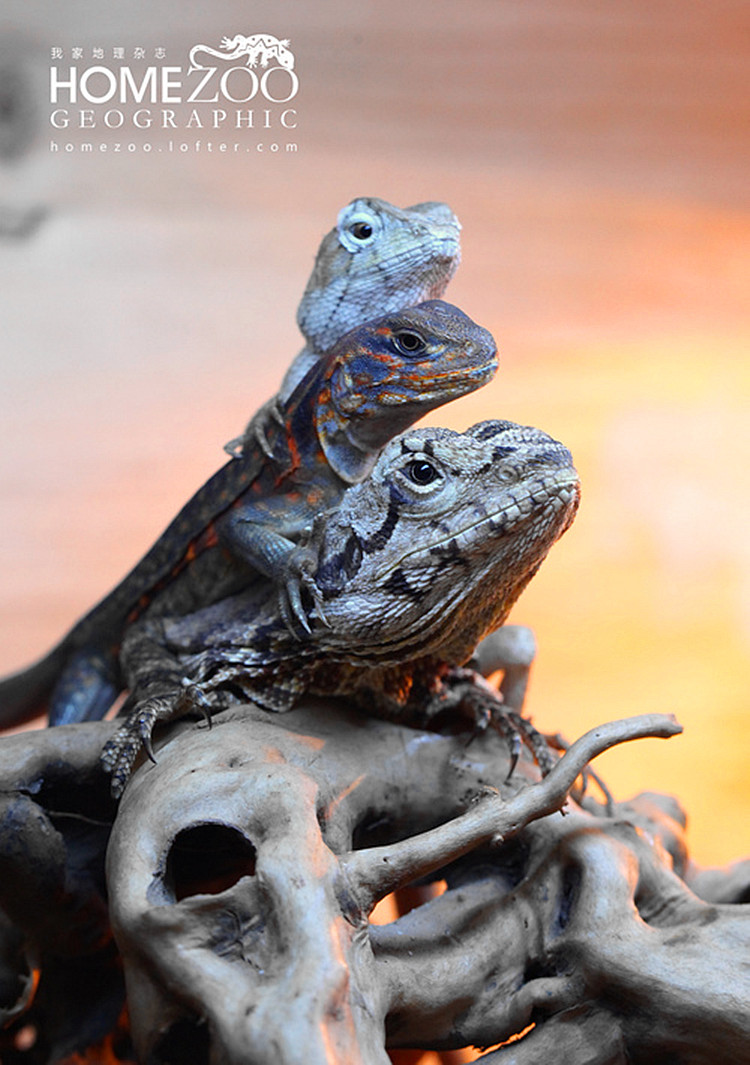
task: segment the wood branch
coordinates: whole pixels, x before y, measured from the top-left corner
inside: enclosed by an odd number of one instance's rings
[[[534,820],[561,809],[576,779],[593,758],[614,746],[640,738],[670,738],[683,730],[673,716],[653,714],[618,720],[594,728],[574,743],[545,778],[506,801],[496,795],[484,799],[464,814],[434,829],[393,845],[353,852],[341,862],[341,869],[349,891],[353,893],[364,912],[370,912],[378,901],[393,891],[448,864],[480,845],[508,839]]]

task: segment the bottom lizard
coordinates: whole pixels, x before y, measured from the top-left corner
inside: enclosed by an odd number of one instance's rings
[[[154,724],[198,709],[207,714],[226,703],[226,694],[241,695],[272,711],[287,711],[303,693],[350,697],[367,712],[418,726],[428,725],[446,710],[467,709],[472,716],[493,715],[498,697],[472,672],[463,668],[481,639],[498,628],[552,546],[573,521],[579,499],[579,480],[568,449],[537,429],[491,419],[460,433],[445,429],[423,428],[404,433],[386,447],[368,479],[346,490],[339,508],[319,517],[306,544],[298,548],[325,614],[324,623],[309,604],[311,633],[292,634],[282,620],[274,588],[262,580],[243,593],[181,618],[149,618],[132,626],[122,648],[122,665],[131,689],[126,720],[104,749],[103,764],[112,775],[114,794],[121,793],[142,743],[151,754],[150,739]]]

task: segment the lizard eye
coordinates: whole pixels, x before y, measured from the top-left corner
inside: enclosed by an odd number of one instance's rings
[[[370,238],[373,233],[373,227],[367,222],[360,221],[352,224],[349,228],[350,233],[358,240],[364,241]]]
[[[398,351],[402,354],[409,356],[420,354],[425,350],[426,344],[423,338],[418,334],[414,332],[406,330],[402,330],[393,335],[393,341]]]
[[[351,254],[356,254],[370,247],[377,242],[385,224],[384,216],[378,208],[366,202],[354,201],[339,213],[337,224],[338,241]]]
[[[414,459],[406,468],[405,472],[409,479],[414,483],[420,486],[425,486],[430,484],[439,478],[440,474],[434,465],[425,459]]]

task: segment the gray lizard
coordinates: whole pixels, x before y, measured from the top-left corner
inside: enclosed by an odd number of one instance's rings
[[[348,696],[369,712],[411,724],[424,725],[442,711],[479,704],[483,714],[494,699],[475,674],[464,668],[479,641],[500,625],[554,543],[571,524],[579,502],[579,482],[569,451],[542,431],[495,419],[477,424],[464,433],[431,428],[411,430],[388,443],[369,477],[346,491],[338,508],[318,517],[308,542],[300,547],[327,621],[311,616],[310,634],[293,635],[282,620],[272,588],[258,586],[186,617],[146,619],[130,628],[122,649],[122,665],[131,690],[124,723],[104,750],[103,763],[112,776],[114,793],[121,792],[141,744],[150,752],[153,725],[198,708],[207,713],[234,691],[272,711],[285,711],[304,693]]]
[[[297,321],[307,343],[288,369],[276,396],[263,405],[250,421],[243,434],[225,445],[225,451],[234,456],[256,447],[268,452],[268,436],[273,434],[273,423],[281,420],[280,408],[300,379],[342,333],[372,314],[396,310],[424,300],[441,296],[460,263],[460,223],[448,205],[440,202],[426,202],[401,209],[375,197],[358,197],[340,211],[335,228],[322,239],[311,274],[297,312]],[[521,712],[537,644],[530,629],[522,626],[506,626],[477,647],[477,662],[485,673],[503,670],[501,693],[506,704]]]

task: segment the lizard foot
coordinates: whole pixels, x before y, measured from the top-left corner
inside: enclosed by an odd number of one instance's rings
[[[316,553],[309,548],[297,545],[289,554],[285,560],[286,580],[280,587],[279,596],[280,613],[285,624],[293,636],[299,638],[301,628],[307,636],[312,634],[310,616],[313,611],[324,626],[329,625],[325,614],[322,595],[313,576],[318,561]]]
[[[444,678],[442,688],[428,705],[427,712],[428,720],[449,711],[457,711],[472,722],[469,741],[491,727],[506,739],[509,747],[510,765],[506,780],[510,780],[517,764],[523,743],[530,750],[544,777],[557,761],[546,738],[528,720],[515,711],[505,707],[501,695],[482,677],[471,669],[453,668]]]
[[[130,776],[135,760],[143,747],[152,762],[156,761],[152,744],[152,731],[157,721],[171,717],[173,706],[173,700],[164,698],[152,698],[141,703],[134,711],[127,715],[124,721],[104,747],[100,760],[104,770],[111,775],[111,791],[114,798],[120,797]]]
[[[224,449],[232,458],[239,458],[256,445],[268,459],[274,459],[275,455],[266,430],[272,427],[273,421],[278,425],[284,425],[283,417],[277,396],[269,400],[258,410],[241,435],[234,438],[224,445]]]
[[[531,721],[515,711],[500,709],[493,717],[492,725],[499,731],[510,729],[523,741],[531,752],[543,776],[547,775],[556,763],[557,759],[553,756],[552,749],[545,736],[532,725]],[[515,767],[513,764],[506,779],[510,778]]]
[[[104,770],[111,775],[111,792],[114,798],[120,797],[130,776],[137,757],[143,748],[151,761],[157,763],[153,748],[152,735],[157,722],[177,719],[197,709],[210,722],[211,705],[199,686],[186,680],[183,683],[183,689],[177,697],[151,697],[139,703],[135,710],[126,716],[124,721],[104,747],[100,760]]]

